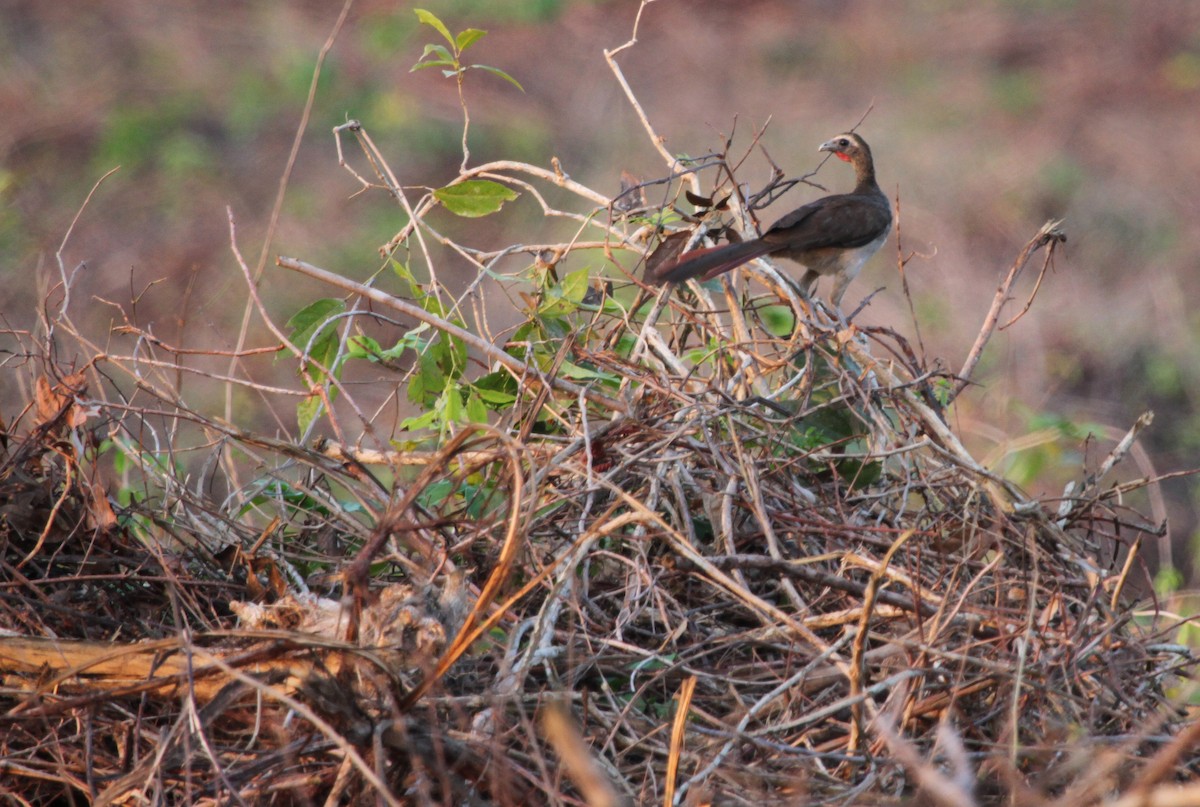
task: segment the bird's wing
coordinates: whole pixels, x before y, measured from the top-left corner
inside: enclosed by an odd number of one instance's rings
[[[792,250],[803,250],[827,248],[854,248],[866,245],[880,236],[891,224],[891,212],[886,197],[863,194],[844,194],[826,197],[796,209],[775,222],[762,236],[762,241]]]

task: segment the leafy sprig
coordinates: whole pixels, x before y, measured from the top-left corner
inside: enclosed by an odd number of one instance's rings
[[[460,80],[466,71],[472,69],[484,70],[505,80],[524,92],[522,85],[513,77],[503,70],[489,65],[477,64],[463,64],[462,55],[467,49],[486,35],[486,31],[475,28],[468,28],[461,31],[456,35],[452,35],[444,23],[430,11],[416,8],[415,12],[420,22],[434,28],[445,40],[449,46],[433,43],[427,44],[421,57],[415,65],[411,68],[411,72],[433,67],[443,67],[443,75]]]

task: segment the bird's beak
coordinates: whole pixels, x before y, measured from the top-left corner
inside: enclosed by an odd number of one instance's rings
[[[822,144],[819,148],[819,152],[823,152],[827,151],[832,152],[836,151],[835,143],[832,139]]]

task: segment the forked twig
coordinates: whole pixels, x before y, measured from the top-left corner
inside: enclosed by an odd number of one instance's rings
[[[999,286],[979,334],[958,374],[958,381],[950,397],[951,401],[959,395],[970,382],[971,376],[982,355],[983,351],[996,328],[1001,309],[1008,302],[1011,289],[1021,271],[1035,252],[1044,246],[1048,246],[1047,264],[1051,258],[1057,245],[1065,241],[1066,237],[1061,228],[1062,220],[1052,220],[1047,222],[1025,246],[1019,254]]]

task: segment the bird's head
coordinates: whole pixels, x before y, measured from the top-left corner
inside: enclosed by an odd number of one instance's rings
[[[820,146],[819,151],[831,152],[841,160],[853,163],[863,156],[870,158],[870,150],[865,141],[858,135],[852,132],[840,134],[825,142]]]

